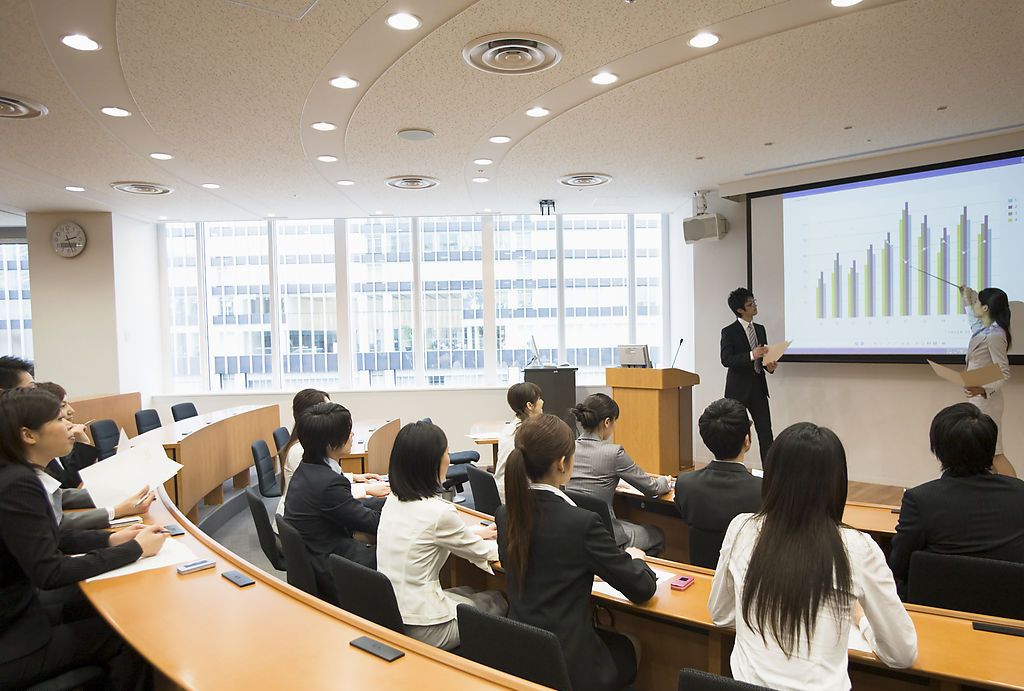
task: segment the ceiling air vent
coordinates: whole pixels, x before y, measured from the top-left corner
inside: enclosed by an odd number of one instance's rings
[[[114,182],[109,185],[116,190],[131,194],[151,196],[169,194],[175,191],[171,187],[157,183],[134,181],[120,181]]]
[[[471,66],[486,72],[498,74],[532,74],[552,67],[558,63],[562,56],[561,47],[551,39],[534,34],[514,33],[503,33],[490,35],[475,39],[465,46],[462,52],[464,60]]]
[[[600,186],[606,184],[612,180],[611,176],[599,173],[581,173],[565,176],[558,179],[559,183],[566,186],[579,188]]]
[[[44,116],[48,113],[48,109],[43,105],[21,98],[13,94],[4,92],[0,92],[0,117],[14,119],[29,119]]]
[[[430,177],[420,176],[398,176],[386,179],[386,184],[391,187],[398,189],[409,190],[416,190],[429,189],[439,185],[439,180]]]

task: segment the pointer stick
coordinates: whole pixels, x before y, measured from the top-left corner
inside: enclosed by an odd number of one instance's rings
[[[914,266],[907,264],[913,269],[947,284],[959,289],[958,285],[947,280],[934,275],[924,270]]]

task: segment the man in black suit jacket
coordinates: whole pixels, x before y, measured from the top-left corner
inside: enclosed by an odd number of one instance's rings
[[[1024,563],[1024,480],[991,473],[997,435],[997,425],[973,404],[964,402],[947,407],[934,417],[930,431],[931,449],[942,465],[942,477],[905,491],[896,533],[893,539],[889,563],[901,594],[905,597],[911,556],[917,549],[943,554],[971,556]]]
[[[777,362],[766,363],[761,360],[767,353],[767,336],[763,325],[753,323],[753,319],[758,313],[756,300],[750,290],[741,287],[731,292],[728,298],[728,305],[737,319],[721,330],[721,363],[728,369],[724,396],[743,403],[751,415],[758,438],[761,459],[763,464],[773,440],[766,375],[775,372]]]
[[[709,405],[700,418],[698,424],[701,437],[716,459],[706,467],[698,471],[679,474],[675,487],[675,501],[677,508],[689,527],[689,563],[707,568],[716,568],[723,539],[730,522],[739,514],[757,512],[761,506],[762,479],[751,475],[743,463],[744,456],[751,446],[750,431],[751,424],[744,405],[732,399],[721,399]]]

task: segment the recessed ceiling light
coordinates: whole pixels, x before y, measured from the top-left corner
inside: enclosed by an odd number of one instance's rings
[[[332,131],[336,129],[336,125],[332,123],[326,122],[316,122],[311,124],[312,128],[319,131]]]
[[[688,43],[691,47],[700,48],[705,48],[710,47],[718,43],[720,39],[718,36],[709,32],[701,32],[689,39]]]
[[[473,163],[477,165],[489,165],[493,163],[493,160],[488,158],[477,158],[479,159],[474,159]]]
[[[158,217],[158,220],[167,220],[167,216],[164,216],[162,215]]]
[[[68,185],[70,186],[65,186],[65,190],[71,192],[84,192],[85,188],[80,186],[76,186]]]
[[[508,143],[512,140],[510,137],[502,135],[495,136],[489,137],[489,142],[497,144],[503,144]]]
[[[395,29],[404,31],[413,30],[420,27],[422,23],[420,19],[414,15],[404,12],[400,12],[391,15],[386,19],[386,23],[391,27]]]
[[[539,106],[530,109],[525,113],[531,117],[538,118],[547,116],[551,112],[547,109]]]
[[[619,79],[617,75],[609,72],[601,72],[591,78],[591,82],[598,85],[608,85],[614,83]]]
[[[384,214],[383,210],[376,210],[375,212],[374,210],[374,215],[382,215]]]
[[[218,189],[222,186],[216,183],[202,183],[201,187],[208,189]]]
[[[95,51],[101,48],[100,44],[87,36],[82,34],[73,34],[63,36],[61,40],[63,44],[71,48],[82,51]]]
[[[170,154],[159,152],[154,152],[149,154],[150,157],[154,159],[164,161],[169,160],[173,160],[174,156]]]
[[[358,81],[347,76],[342,75],[332,79],[329,82],[333,87],[341,89],[351,89],[355,88],[359,85]]]
[[[860,3],[863,0],[831,0],[831,4],[836,7],[840,7],[840,8],[853,6]]]
[[[326,163],[330,163],[337,162],[338,158],[332,155],[320,155],[316,157],[318,161]]]
[[[486,208],[481,212],[486,213],[490,213],[493,211],[489,208]]]
[[[127,117],[133,115],[130,111],[123,109],[119,107],[101,107],[101,112],[106,115],[113,117]]]
[[[485,177],[474,177],[473,176],[472,181],[478,183],[485,183],[489,181],[489,178]]]
[[[351,186],[355,184],[356,183],[352,180],[343,179],[337,181],[336,184],[340,186]]]
[[[408,128],[397,132],[397,137],[410,141],[425,141],[431,139],[435,136],[433,131],[419,128]]]

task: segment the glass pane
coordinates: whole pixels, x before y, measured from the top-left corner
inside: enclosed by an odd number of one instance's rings
[[[207,389],[201,377],[200,360],[201,356],[200,341],[197,259],[197,236],[195,223],[170,223],[165,225],[164,235],[166,263],[169,339],[170,348],[171,386],[172,391],[194,391]]]
[[[636,343],[648,345],[651,359],[656,367],[668,367],[674,351],[667,354],[668,360],[663,360],[662,355],[663,332],[662,287],[662,216],[658,214],[637,214],[634,219],[635,227],[636,324]]]
[[[272,385],[272,350],[270,276],[267,224],[261,221],[243,222],[212,222],[204,224],[205,236],[207,293],[207,310],[209,321],[210,389],[214,391],[269,389]]]
[[[0,348],[5,355],[11,355],[29,360],[34,359],[33,349],[28,257],[28,245],[24,242],[0,244]]]
[[[347,223],[348,278],[350,289],[350,318],[353,347],[353,386],[363,388],[385,386],[412,386],[415,382],[415,365],[413,355],[413,316],[412,283],[413,276],[411,219],[406,218],[351,219]]]
[[[533,338],[544,364],[558,364],[558,308],[556,221],[554,216],[504,216],[496,219],[494,236],[495,284],[498,370],[497,382],[503,386],[523,380],[522,370],[533,358],[529,344]]]
[[[431,386],[462,385],[480,385],[484,383],[482,226],[480,217],[428,217],[420,219],[422,300],[424,347],[426,383]]]
[[[282,387],[286,390],[309,388],[329,389],[338,387],[338,352],[334,220],[280,221],[276,222],[277,240],[277,269],[281,300],[280,351],[282,359]]]
[[[615,346],[628,343],[628,292],[627,215],[567,215],[563,217],[566,343],[567,361],[578,368],[577,383],[581,385],[601,385],[605,383],[604,369],[615,364]]]

